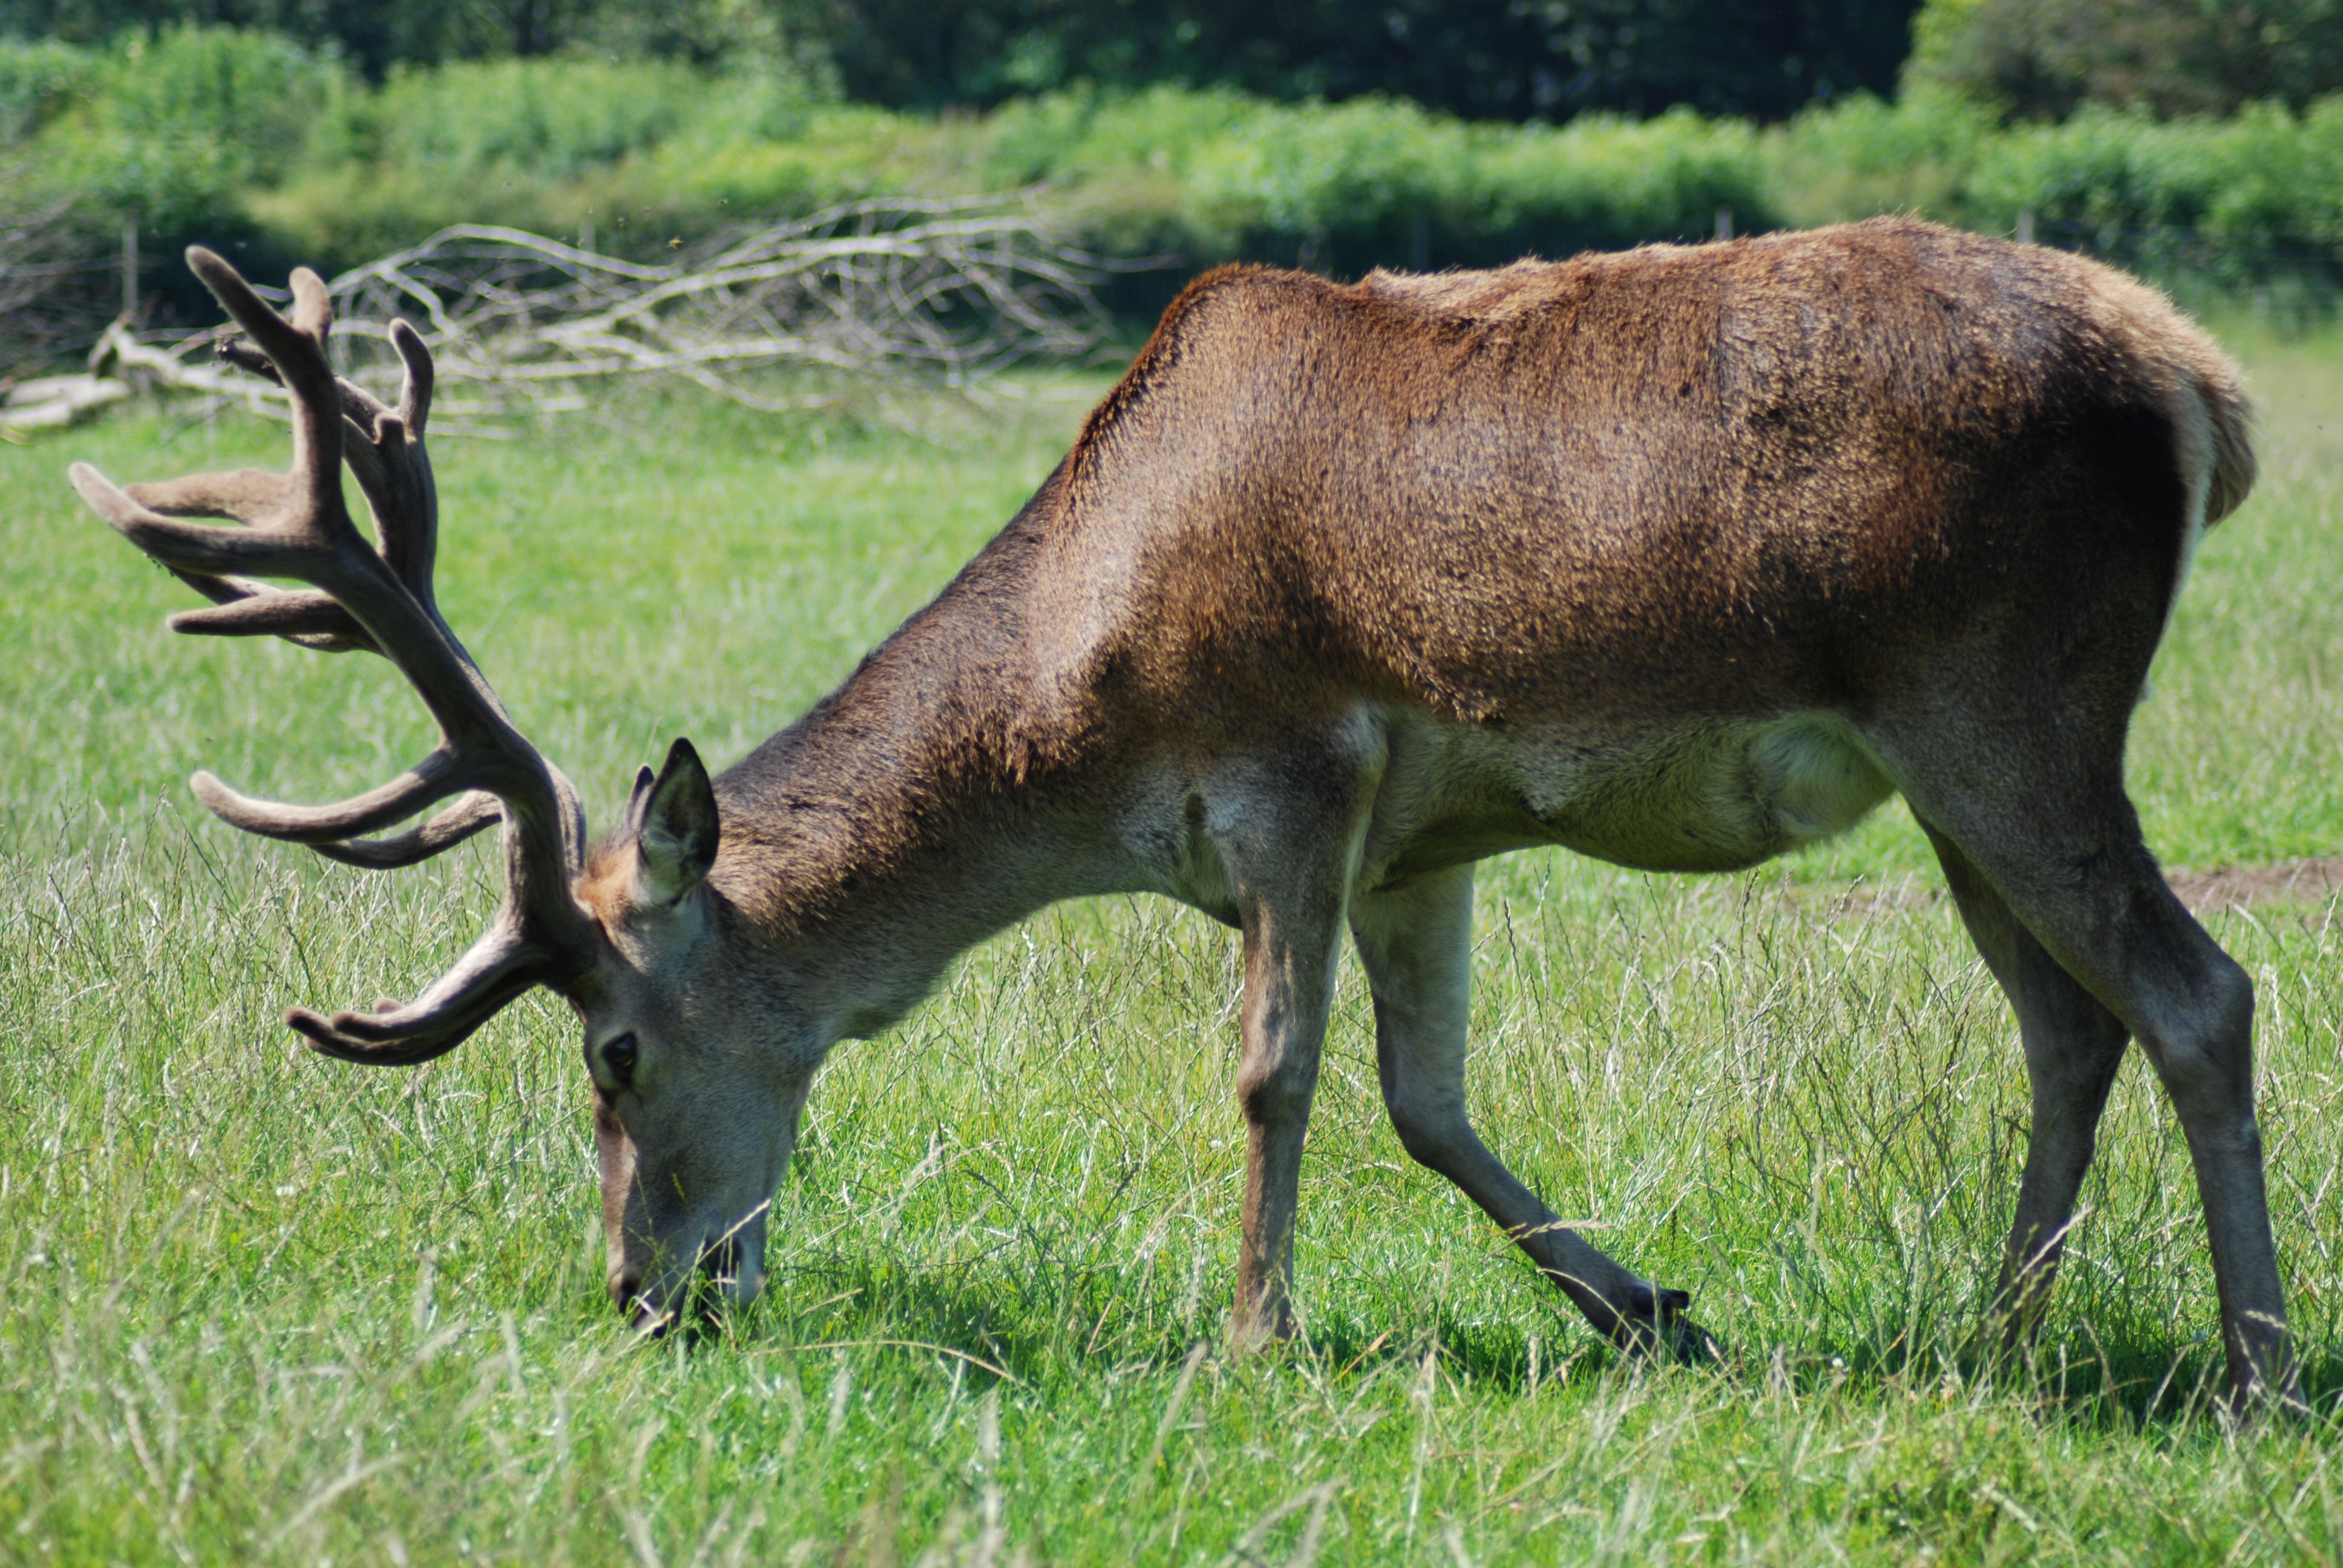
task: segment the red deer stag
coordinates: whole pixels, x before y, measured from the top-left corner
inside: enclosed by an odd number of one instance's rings
[[[2085,259],[1895,219],[1833,230],[1343,286],[1282,271],[1226,269],[1188,288],[1040,492],[956,579],[810,711],[713,781],[681,740],[597,847],[569,783],[522,738],[434,604],[429,355],[411,328],[393,331],[407,382],[394,410],[330,373],[327,292],[297,271],[289,322],[208,252],[189,261],[255,345],[230,356],[286,385],[295,415],[293,466],[118,487],[76,466],[80,494],[130,540],[216,602],[172,626],[385,654],[428,705],[445,743],[389,785],[327,808],[265,803],[197,773],[195,793],[234,826],[367,867],[409,865],[500,821],[508,896],[478,944],[411,1004],[288,1020],[321,1052],[360,1063],[415,1063],[447,1051],[529,986],[557,990],[584,1021],[614,1296],[650,1323],[676,1312],[700,1268],[741,1299],[761,1283],[767,1204],[790,1154],[809,1083],[832,1044],[901,1019],[972,942],[1061,898],[1143,890],[1182,900],[1242,932],[1240,1097],[1249,1135],[1234,1333],[1244,1342],[1287,1331],[1298,1171],[1344,928],[1372,988],[1382,1089],[1399,1139],[1485,1211],[1603,1334],[1629,1346],[1704,1347],[1682,1292],[1654,1288],[1571,1231],[1487,1149],[1464,1112],[1472,864],[1514,847],[1554,843],[1634,868],[1731,870],[1841,830],[1899,789],[1933,840],[1968,930],[2016,1011],[2032,1084],[2033,1128],[1996,1310],[2022,1335],[2056,1265],[2111,1081],[2130,1039],[2145,1048],[2185,1128],[2207,1216],[2234,1397],[2287,1396],[2294,1378],[2254,1113],[2250,982],[2167,890],[2122,787],[2126,728],[2202,528],[2239,505],[2254,476],[2237,374],[2159,295]],[[338,481],[347,462],[375,516],[378,548],[353,526]],[[366,838],[445,800],[418,828]]]

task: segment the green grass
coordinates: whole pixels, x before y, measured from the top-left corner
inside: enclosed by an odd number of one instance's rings
[[[2187,1158],[2167,1108],[2136,1059],[2122,1078],[2038,1365],[1995,1377],[1966,1355],[2023,1158],[2023,1074],[2006,1010],[1941,902],[1841,913],[1851,880],[1934,877],[1900,809],[1807,859],[1740,879],[1657,879],[1543,853],[1497,862],[1483,876],[1473,1096],[1490,1139],[1557,1207],[1694,1302],[1734,1354],[1715,1370],[1643,1367],[1603,1350],[1446,1183],[1409,1166],[1381,1116],[1363,993],[1345,977],[1303,1175],[1300,1345],[1249,1360],[1222,1353],[1241,1178],[1231,939],[1196,915],[1137,900],[1065,907],[998,939],[894,1035],[839,1050],[777,1205],[771,1289],[719,1340],[636,1344],[606,1302],[581,1067],[566,1009],[534,997],[437,1065],[371,1073],[297,1050],[280,1010],[408,993],[470,938],[497,891],[486,848],[377,879],[245,839],[202,817],[183,781],[200,764],[250,789],[307,799],[376,782],[428,744],[421,712],[379,661],[166,637],[157,619],[186,597],[71,500],[61,469],[85,457],[122,479],[282,457],[273,428],[130,419],[0,452],[0,1559],[30,1563],[1277,1562],[2330,1562],[2343,1548],[2338,1424],[2343,1119],[2334,909],[2268,909],[2212,922],[2261,986],[2261,1072],[2278,1237],[2318,1415],[2235,1434],[2209,1412],[2213,1292]],[[727,761],[809,703],[995,529],[1057,459],[1091,384],[950,447],[650,405],[528,441],[443,443],[445,605],[524,725],[608,816],[630,769],[680,731]],[[2335,548],[2343,345],[2247,341],[2268,403],[2264,487],[2206,547],[2140,724],[2135,774],[2153,839],[2176,865],[2267,861],[2343,846],[2343,554]]]

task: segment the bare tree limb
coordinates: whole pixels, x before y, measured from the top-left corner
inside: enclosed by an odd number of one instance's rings
[[[337,371],[361,385],[387,390],[401,370],[389,341],[394,319],[416,321],[437,363],[442,410],[459,429],[506,416],[554,414],[601,407],[617,382],[682,382],[754,408],[779,410],[825,406],[837,397],[796,370],[852,377],[856,387],[929,386],[967,394],[1021,361],[1078,357],[1101,343],[1107,321],[1090,288],[1105,266],[1066,244],[1031,195],[944,200],[887,198],[850,203],[745,234],[722,236],[661,266],[607,256],[518,228],[462,225],[343,274],[327,284],[337,311],[332,347]],[[222,398],[281,418],[287,406],[281,387],[229,373],[196,351],[215,345],[232,365],[249,358],[215,330],[157,344],[116,323],[71,393],[101,400],[147,388]]]

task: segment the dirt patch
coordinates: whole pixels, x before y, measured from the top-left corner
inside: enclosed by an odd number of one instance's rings
[[[2343,890],[2343,857],[2290,861],[2261,867],[2221,867],[2208,870],[2169,872],[2168,880],[2185,903],[2197,914],[2271,905],[2321,903]]]
[[[2343,893],[2343,857],[2299,859],[2263,866],[2226,866],[2206,869],[2169,871],[2167,879],[2193,913],[2203,914],[2278,906],[2315,906]],[[1941,882],[1910,879],[1878,883],[1859,882],[1841,889],[1799,888],[1792,897],[1807,907],[1823,906],[1835,914],[1852,915],[1932,907],[1948,897]]]

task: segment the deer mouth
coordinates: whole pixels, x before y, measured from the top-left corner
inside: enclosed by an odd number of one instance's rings
[[[756,1299],[764,1285],[761,1224],[753,1239],[739,1230],[719,1239],[702,1254],[699,1271],[717,1298],[729,1306],[746,1306]]]
[[[633,1268],[613,1273],[609,1286],[614,1302],[638,1332],[654,1338],[663,1335],[688,1314],[711,1327],[729,1312],[748,1306],[761,1292],[764,1282],[763,1257],[767,1203],[760,1203],[749,1216],[712,1235],[703,1229],[688,1247],[675,1248],[676,1255],[695,1255],[695,1263],[647,1277]]]

